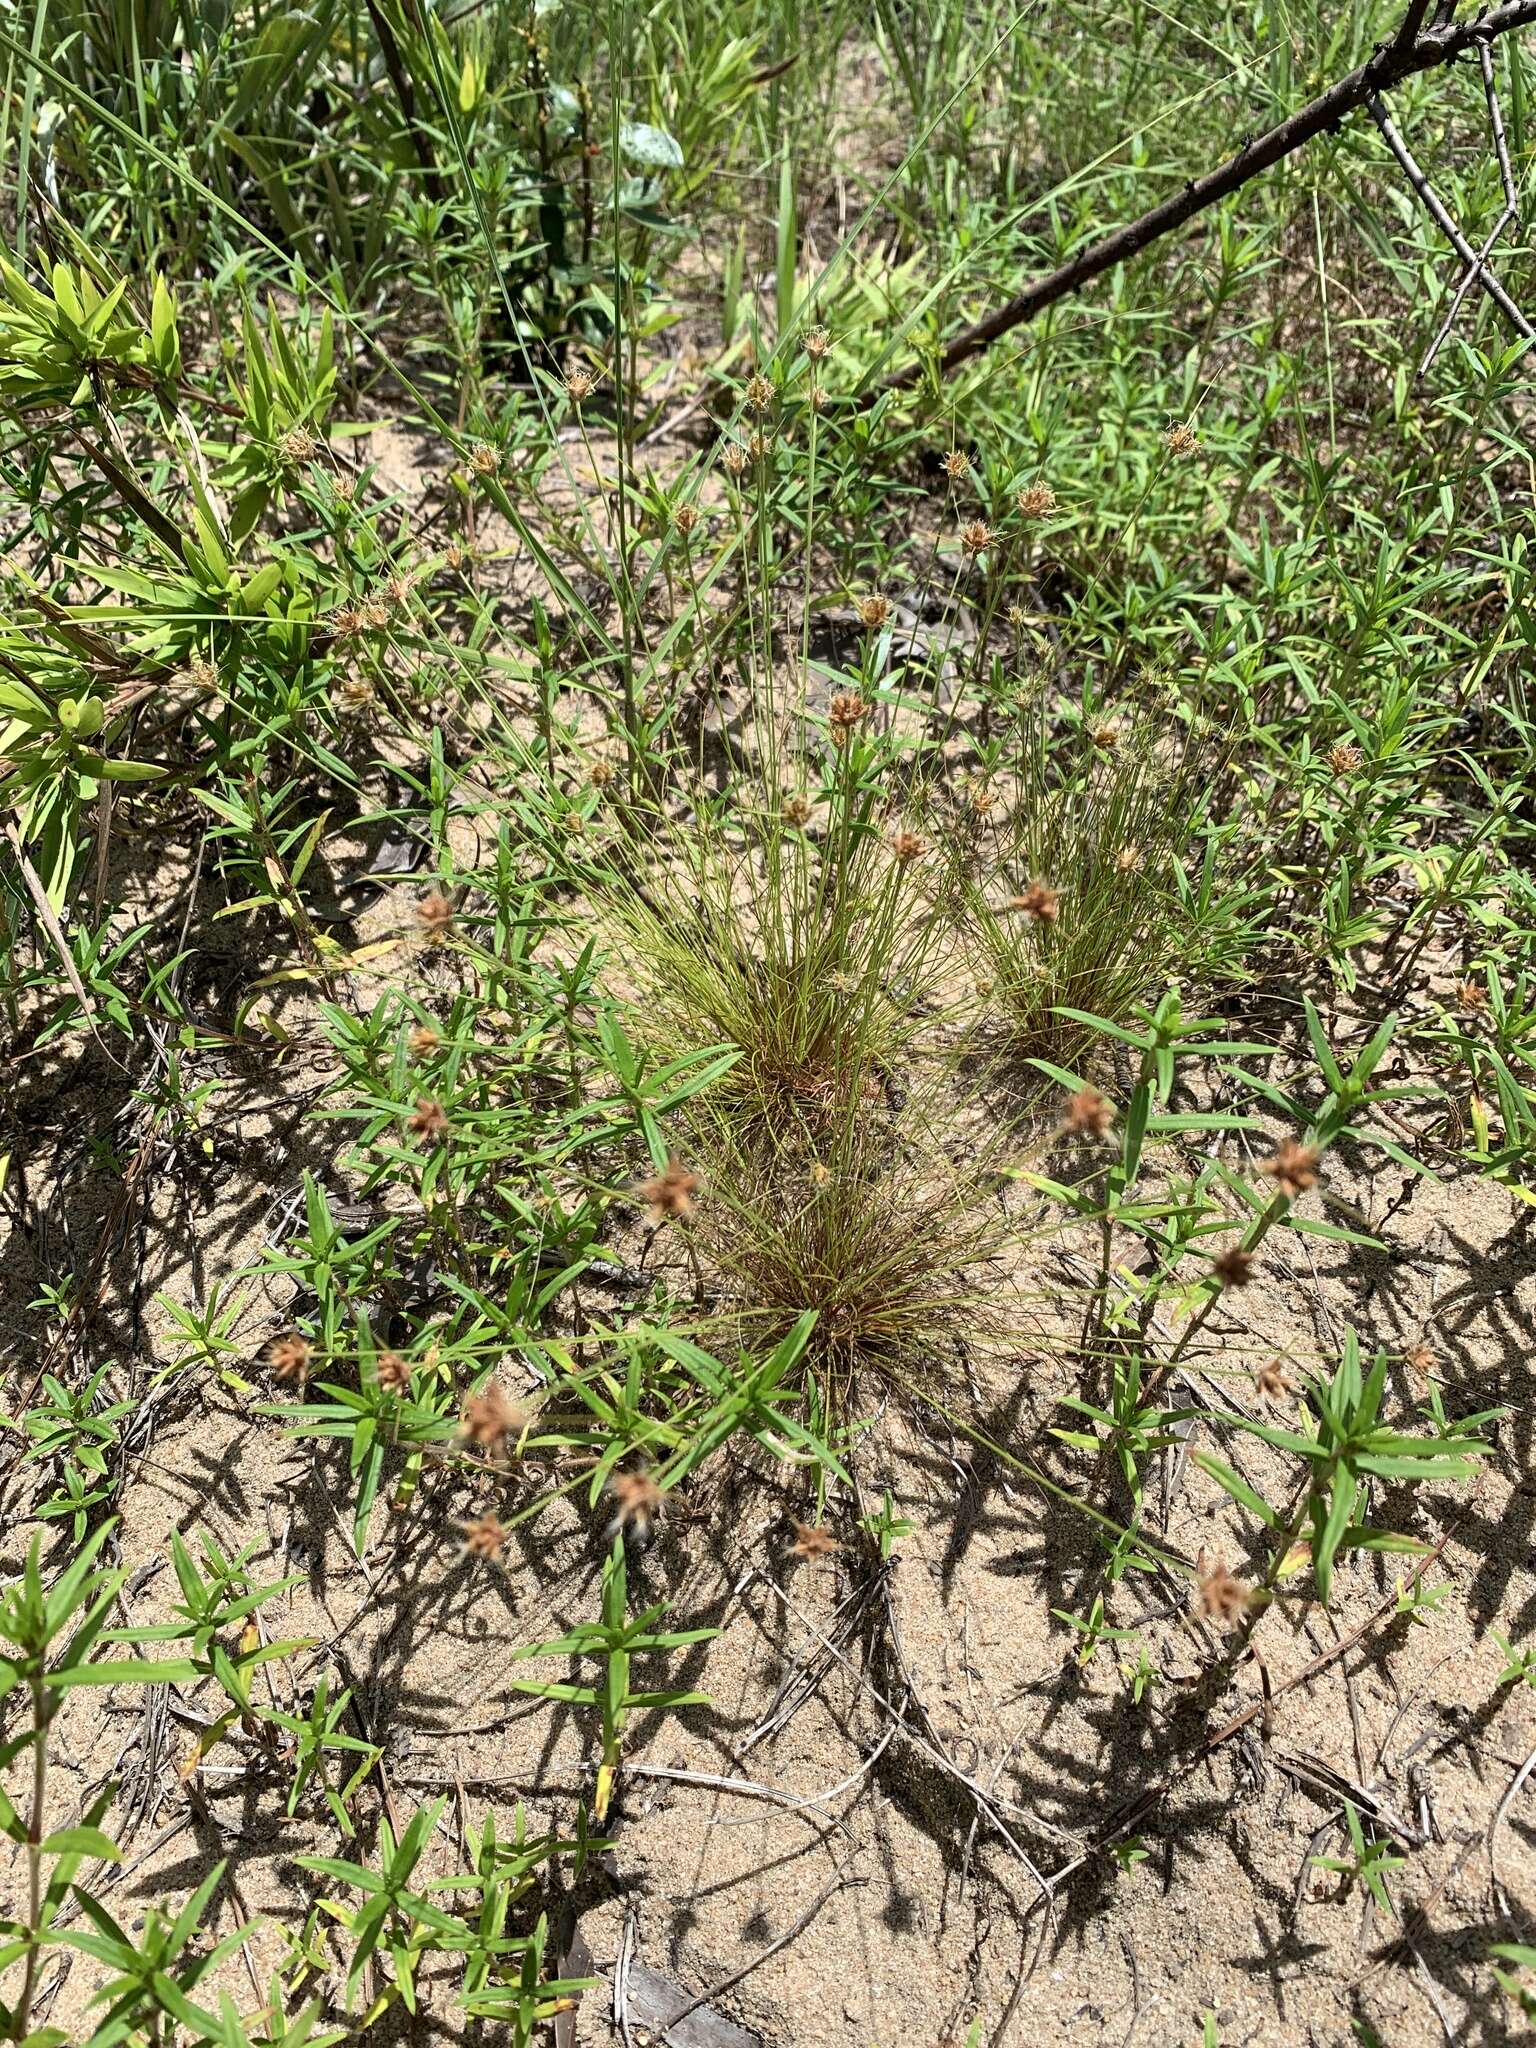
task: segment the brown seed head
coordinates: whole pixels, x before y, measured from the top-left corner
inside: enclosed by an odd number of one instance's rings
[[[266,1361],[275,1379],[282,1383],[302,1383],[308,1374],[312,1351],[309,1341],[298,1330],[290,1330],[275,1337],[267,1346]]]
[[[586,822],[582,813],[572,810],[563,814],[560,820],[560,829],[569,837],[575,838],[582,836],[585,831]]]
[[[343,505],[349,505],[353,502],[356,486],[353,479],[343,476],[332,478],[332,489],[335,496]]]
[[[396,573],[389,578],[384,586],[384,594],[391,607],[396,610],[404,610],[409,607],[412,591],[411,579],[403,573]]]
[[[1089,727],[1089,739],[1095,747],[1105,751],[1114,751],[1118,745],[1120,736],[1118,727],[1110,721],[1104,721]]]
[[[884,627],[891,617],[892,607],[889,599],[881,593],[872,593],[859,600],[857,608],[860,621],[868,631],[877,631]]]
[[[1414,1370],[1426,1375],[1432,1374],[1440,1363],[1438,1355],[1429,1343],[1419,1340],[1404,1351],[1404,1362]]]
[[[699,1177],[686,1169],[678,1157],[672,1156],[663,1171],[646,1180],[638,1191],[650,1208],[652,1222],[658,1225],[669,1219],[684,1219],[691,1213],[693,1196],[699,1185]]]
[[[800,1560],[808,1560],[829,1555],[843,1547],[842,1543],[821,1526],[808,1525],[796,1519],[793,1524],[796,1537],[790,1547],[790,1556]]]
[[[1008,623],[1016,629],[1022,628],[1027,621],[1027,614],[1023,606],[1015,603],[1010,605],[1006,614]]]
[[[278,443],[279,460],[286,466],[297,466],[312,461],[318,451],[318,443],[314,435],[306,426],[296,425],[281,436]]]
[[[1170,454],[1179,458],[1187,457],[1197,451],[1200,445],[1198,435],[1193,425],[1187,421],[1176,423],[1168,428],[1164,436],[1165,447]]]
[[[332,634],[338,639],[348,639],[356,637],[365,629],[364,611],[360,606],[348,604],[337,608],[331,615],[328,623]]]
[[[691,535],[697,524],[699,516],[698,508],[692,504],[683,504],[673,509],[672,516],[672,524],[675,531],[685,540]]]
[[[438,1050],[442,1042],[439,1032],[431,1025],[419,1025],[410,1031],[407,1041],[408,1049],[414,1059],[425,1059]]]
[[[829,352],[833,344],[833,339],[826,327],[818,325],[807,330],[803,337],[803,346],[807,355],[814,361],[822,360]]]
[[[966,800],[970,809],[979,816],[984,815],[993,808],[996,802],[996,792],[993,786],[983,781],[977,781],[968,788]]]
[[[1055,922],[1059,913],[1059,899],[1056,891],[1036,878],[1030,881],[1025,890],[1011,899],[1008,908],[1029,917],[1033,922],[1049,924]]]
[[[1027,519],[1034,519],[1046,516],[1056,509],[1057,502],[1054,491],[1048,483],[1036,482],[1023,488],[1016,494],[1015,503],[1020,514]]]
[[[499,1558],[507,1540],[507,1532],[494,1514],[488,1513],[478,1519],[460,1524],[464,1537],[464,1551],[466,1555],[495,1561]]]
[[[1353,776],[1358,772],[1363,764],[1363,755],[1359,747],[1350,742],[1339,742],[1328,749],[1325,759],[1335,774],[1342,778]]]
[[[1277,1148],[1275,1154],[1264,1164],[1264,1171],[1275,1179],[1281,1191],[1289,1196],[1294,1197],[1315,1185],[1318,1179],[1319,1151],[1292,1139],[1286,1139]]]
[[[449,543],[444,552],[444,564],[450,571],[458,571],[463,567],[468,559],[467,551],[457,543]]]
[[[1063,1111],[1062,1129],[1070,1135],[1089,1138],[1102,1138],[1110,1131],[1114,1120],[1114,1106],[1092,1086],[1086,1086],[1068,1097]]]
[[[378,1355],[376,1362],[376,1373],[379,1384],[387,1391],[398,1393],[406,1392],[410,1387],[412,1374],[409,1362],[394,1350],[386,1350]]]
[[[498,1383],[492,1379],[479,1391],[466,1398],[460,1417],[460,1436],[475,1448],[495,1456],[503,1452],[508,1440],[522,1431],[525,1419],[519,1410],[508,1401]]]
[[[1458,982],[1456,990],[1456,999],[1460,1007],[1472,1013],[1486,1013],[1488,1006],[1488,999],[1486,989],[1476,981],[1468,979]]]
[[[500,455],[495,447],[483,442],[478,444],[470,451],[469,460],[471,469],[476,475],[487,478],[496,475],[500,468]]]
[[[205,693],[217,692],[219,681],[218,672],[214,665],[201,655],[195,655],[187,662],[186,673],[188,684]]]
[[[1197,1581],[1197,1596],[1199,1611],[1207,1618],[1227,1627],[1235,1625],[1246,1611],[1251,1597],[1250,1589],[1230,1572],[1224,1563],[1218,1561],[1202,1572]]]
[[[455,912],[452,900],[443,890],[431,890],[417,902],[416,909],[417,922],[426,936],[435,939],[445,935],[453,924]]]
[[[893,857],[899,863],[905,865],[921,857],[927,850],[927,842],[921,835],[908,829],[897,829],[891,834],[889,843]]]
[[[1213,1261],[1212,1270],[1222,1288],[1239,1288],[1251,1284],[1254,1274],[1254,1259],[1250,1252],[1239,1246],[1232,1246],[1220,1253]]]
[[[1114,865],[1119,874],[1130,874],[1136,872],[1142,865],[1142,851],[1135,843],[1128,843],[1116,852]]]
[[[812,805],[806,796],[797,793],[786,797],[781,808],[781,817],[784,824],[794,829],[803,828],[808,822],[812,814]]]
[[[812,386],[809,396],[809,401],[812,411],[818,414],[824,411],[828,401],[828,395],[825,387],[817,384]]]
[[[664,1508],[664,1493],[646,1470],[616,1472],[609,1481],[607,1490],[616,1508],[607,1530],[609,1538],[621,1531],[643,1544],[649,1537],[653,1524]]]
[[[1291,1383],[1277,1362],[1271,1359],[1261,1364],[1255,1375],[1255,1389],[1259,1396],[1267,1402],[1280,1402],[1292,1392]]]
[[[608,788],[613,781],[615,772],[612,764],[604,760],[596,760],[590,766],[587,773],[587,780],[590,786],[600,790]]]
[[[860,692],[838,691],[832,697],[827,710],[832,737],[839,745],[867,715],[871,707]]]
[[[366,678],[358,676],[345,676],[336,685],[336,695],[343,710],[352,715],[359,715],[371,707],[376,700],[376,694],[372,684]]]
[[[775,396],[774,387],[770,380],[759,372],[755,372],[748,381],[745,390],[745,397],[748,407],[756,414],[763,415],[771,409]]]
[[[968,559],[974,559],[993,545],[996,535],[993,529],[983,520],[968,521],[962,528],[960,538],[962,551]]]
[[[732,477],[739,480],[748,466],[748,459],[745,449],[733,442],[728,444],[723,451],[722,460],[725,468]]]
[[[956,449],[949,452],[942,458],[941,467],[943,472],[952,484],[961,481],[970,471],[970,459],[966,452]]]
[[[592,374],[582,368],[576,368],[567,373],[564,382],[566,395],[573,404],[579,405],[590,397],[596,386],[596,380]]]
[[[408,1128],[414,1135],[435,1143],[445,1138],[450,1129],[450,1119],[437,1099],[418,1094],[413,1112],[407,1121]]]

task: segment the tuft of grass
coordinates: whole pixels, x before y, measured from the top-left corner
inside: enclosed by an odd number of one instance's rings
[[[992,1014],[1002,1022],[1009,1053],[1018,1059],[1044,1058],[1070,1065],[1095,1033],[1060,1012],[1074,1008],[1119,1023],[1176,974],[1210,951],[1222,918],[1222,840],[1204,840],[1209,770],[1144,724],[1122,725],[1107,716],[1083,721],[1056,745],[1039,702],[1020,715],[1025,725],[1017,761],[1022,787],[981,855],[974,845],[956,866],[957,907]]]

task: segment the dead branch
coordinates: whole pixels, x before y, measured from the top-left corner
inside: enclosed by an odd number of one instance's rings
[[[938,358],[938,372],[945,376],[992,343],[1233,193],[1325,132],[1335,132],[1347,116],[1413,75],[1447,65],[1463,54],[1536,22],[1536,0],[1509,0],[1472,20],[1456,24],[1442,8],[1430,28],[1421,28],[1425,10],[1413,1],[1396,36],[1381,43],[1363,64],[1257,138],[1249,139],[1222,165],[1186,185],[1135,220],[1107,233],[948,342]],[[888,380],[885,389],[909,388],[923,380],[928,365],[918,360]],[[1494,285],[1470,246],[1463,258],[1487,290]],[[1533,332],[1522,320],[1521,333]]]

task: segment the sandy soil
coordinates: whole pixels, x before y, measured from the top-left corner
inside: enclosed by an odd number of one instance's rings
[[[1260,1694],[1251,1661],[1217,1701],[1195,1682],[1214,1640],[1179,1577],[1133,1575],[1114,1592],[1112,1619],[1140,1625],[1163,1679],[1137,1704],[1107,1643],[1084,1669],[1058,1608],[1082,1613],[1103,1566],[1094,1526],[961,1434],[892,1403],[864,1448],[861,1481],[914,1524],[885,1569],[860,1537],[812,1564],[790,1558],[790,1497],[745,1459],[685,1495],[633,1570],[636,1599],[671,1598],[679,1625],[718,1625],[719,1639],[673,1659],[665,1682],[705,1687],[713,1704],[637,1724],[609,1851],[565,1898],[561,1934],[598,1977],[565,2039],[612,2041],[615,1967],[631,1991],[630,2040],[646,2041],[646,1970],[711,2006],[673,2031],[673,2041],[793,2043],[936,2044],[1013,2013],[1008,2039],[1196,2042],[1208,2012],[1223,2044],[1349,2041],[1355,2021],[1389,2044],[1505,2040],[1509,2010],[1491,1995],[1486,1948],[1529,1929],[1536,1906],[1536,1825],[1529,1778],[1510,1793],[1536,1742],[1536,1693],[1497,1683],[1503,1660],[1489,1632],[1526,1636],[1536,1595],[1531,1364],[1536,1258],[1529,1213],[1484,1183],[1383,1173],[1341,1147],[1326,1185],[1383,1236],[1385,1255],[1306,1238],[1270,1239],[1259,1284],[1230,1297],[1189,1358],[1199,1395],[1256,1414],[1253,1366],[1275,1350],[1306,1364],[1353,1324],[1368,1347],[1429,1343],[1449,1415],[1502,1405],[1494,1456],[1469,1490],[1416,1496],[1397,1525],[1443,1548],[1425,1575],[1445,1596],[1412,1618],[1391,1611],[1403,1559],[1357,1559],[1344,1569],[1333,1614],[1282,1606],[1259,1630],[1273,1710],[1223,1741],[1212,1735]],[[378,1790],[359,1801],[361,1839],[429,1797],[444,1800],[430,1862],[453,1868],[465,1825],[486,1812],[569,1828],[592,1771],[588,1718],[512,1692],[510,1652],[595,1611],[604,1519],[570,1503],[521,1528],[501,1570],[462,1556],[461,1520],[529,1497],[538,1473],[490,1486],[432,1475],[406,1515],[380,1505],[364,1565],[339,1523],[340,1475],[323,1447],[289,1440],[256,1410],[266,1385],[245,1391],[201,1376],[156,1399],[117,1506],[133,1618],[161,1619],[175,1592],[164,1549],[172,1528],[257,1547],[262,1576],[304,1575],[262,1622],[315,1645],[272,1673],[277,1699],[301,1695],[323,1669],[354,1687],[360,1725],[387,1748]],[[202,1301],[269,1242],[306,1166],[342,1198],[337,1131],[312,1115],[328,1062],[300,1030],[285,1064],[229,1058],[209,1155],[168,1158],[150,1130],[143,1202],[123,1198],[123,1174],[148,1121],[100,1054],[34,1060],[15,1099],[34,1235],[13,1240],[3,1263],[13,1398],[41,1355],[36,1280],[108,1247],[86,1348],[140,1390],[165,1350],[167,1318],[153,1296]],[[255,1932],[224,1976],[240,1998],[278,1962],[316,1893],[294,1854],[335,1849],[330,1823],[254,1784],[228,1745],[181,1783],[199,1703],[126,1693],[76,1696],[65,1715],[50,1823],[69,1820],[110,1775],[125,1861],[106,1894],[129,1919],[227,1860],[209,1936],[254,1918]],[[1043,1342],[980,1359],[972,1417],[986,1436],[1080,1489],[1092,1468],[1048,1435],[1078,1370]],[[1171,1460],[1149,1491],[1150,1525],[1174,1553],[1252,1566],[1227,1500],[1198,1466]],[[1391,1922],[1307,1858],[1339,1852],[1345,1794],[1370,1810],[1404,1857]],[[1046,1304],[1080,1285],[1071,1240],[1030,1245],[1023,1281]],[[281,1290],[252,1288],[239,1330],[251,1354],[285,1319]],[[89,1970],[76,1960],[50,1994],[51,2021],[81,2029]],[[29,1473],[10,1471],[4,1570],[20,1562]],[[369,2039],[453,2041],[460,2026],[392,2015]],[[1227,1433],[1221,1447],[1260,1486],[1280,1484],[1271,1452]],[[440,965],[405,946],[394,970],[429,984]],[[385,899],[362,920],[362,936],[400,924],[401,904]],[[1427,1390],[1405,1365],[1393,1393],[1406,1406]]]

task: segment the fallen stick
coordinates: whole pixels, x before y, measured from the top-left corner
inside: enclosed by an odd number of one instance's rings
[[[1246,141],[1222,166],[1184,184],[1177,192],[1133,221],[1106,234],[948,342],[938,357],[939,374],[947,375],[990,344],[1231,194],[1323,133],[1336,130],[1344,119],[1382,92],[1421,72],[1448,64],[1471,49],[1536,22],[1536,0],[1506,0],[1504,4],[1461,24],[1442,19],[1421,32],[1422,7],[1411,5],[1397,36],[1379,44],[1367,61],[1259,137]],[[866,395],[871,402],[881,389],[906,389],[923,380],[928,364],[918,360]],[[1479,267],[1478,278],[1486,287],[1487,272]]]

